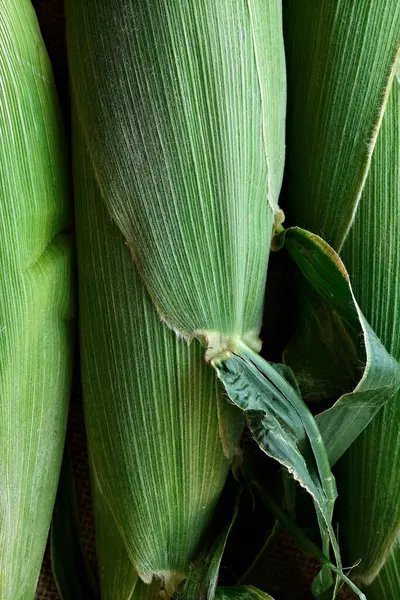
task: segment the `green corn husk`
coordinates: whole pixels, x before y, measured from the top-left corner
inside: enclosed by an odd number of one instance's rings
[[[339,250],[351,277],[355,298],[370,324],[395,359],[399,359],[396,325],[400,307],[398,300],[399,230],[398,206],[399,194],[398,80],[396,73],[400,35],[400,5],[396,2],[374,2],[364,0],[356,3],[345,1],[320,3],[317,8],[313,2],[286,3],[285,29],[288,66],[288,212],[290,220],[324,236]],[[367,583],[375,576],[385,559],[398,532],[400,513],[399,481],[400,465],[398,394],[389,401],[339,462],[339,535],[347,566],[353,565],[361,558],[361,563],[351,574]]]
[[[326,0],[319,2],[312,0],[284,0],[284,28],[288,83],[287,153],[286,160],[288,202],[288,219],[290,223],[310,230],[326,239],[336,250],[340,249],[351,224],[363,188],[382,115],[389,78],[394,76],[393,63],[400,38],[400,4],[397,0]]]
[[[151,296],[164,320],[183,337],[205,337],[215,354],[221,345],[219,336],[245,339],[251,346],[260,347],[256,337],[260,327],[267,265],[272,231],[282,177],[284,156],[285,74],[280,1],[276,0],[266,3],[262,0],[205,0],[132,0],[100,1],[80,0],[67,2],[67,23],[73,97],[106,204],[129,246]]]
[[[31,3],[26,0],[0,0],[0,340],[0,598],[4,600],[33,599],[47,538],[62,457],[68,405],[72,356],[72,330],[68,322],[72,313],[71,247],[67,236],[61,233],[69,225],[68,186],[64,141],[53,76]]]
[[[352,278],[354,291],[362,310],[387,349],[396,359],[400,361],[400,341],[398,324],[400,315],[399,277],[400,269],[400,80],[398,74],[393,83],[373,157],[371,167],[353,225],[343,247],[342,256]],[[384,562],[400,530],[400,392],[384,407],[359,437],[339,464],[341,537],[343,548],[351,564],[362,558],[357,571],[358,577],[367,583],[372,580]],[[393,598],[399,597],[399,588]]]
[[[384,565],[373,582],[368,588],[368,600],[393,600],[398,599],[400,587],[400,543],[397,539]]]
[[[283,169],[285,94],[284,60],[280,3],[274,0],[263,12],[264,2],[164,1],[92,2],[81,0],[67,3],[67,32],[73,99],[102,197],[82,170],[82,150],[74,162],[81,181],[77,186],[78,202],[78,238],[80,258],[82,345],[88,434],[95,472],[135,568],[146,582],[155,574],[173,584],[187,573],[189,564],[222,487],[229,463],[223,454],[218,435],[218,419],[223,446],[232,446],[232,429],[237,432],[237,414],[224,402],[219,401],[214,373],[201,359],[204,351],[196,339],[189,348],[162,325],[134,269],[125,239],[162,318],[181,336],[206,338],[216,354],[221,348],[220,336],[241,338],[257,348],[271,233]],[[108,223],[103,200],[123,236]],[[96,375],[90,365],[96,356]]]
[[[123,539],[118,531],[115,520],[110,510],[107,500],[102,492],[92,465],[91,470],[91,487],[94,512],[98,569],[102,600],[130,600],[138,584],[138,574],[129,557]],[[149,586],[157,585],[156,581]]]
[[[85,417],[94,478],[117,526],[115,565],[107,563],[111,545],[106,536],[113,536],[106,523],[98,539],[104,598],[126,598],[115,594],[115,573],[121,568],[120,594],[133,585],[132,574],[124,556],[118,557],[121,537],[130,561],[143,580],[148,582],[155,576],[163,580],[168,591],[184,577],[225,482],[230,462],[224,453],[220,437],[218,414],[219,390],[215,375],[203,360],[203,350],[196,340],[190,345],[179,339],[161,322],[141,281],[122,237],[99,200],[99,191],[80,130],[75,121],[74,161],[78,255],[80,290],[80,330]],[[227,405],[223,417],[236,434],[236,447],[241,429],[241,415]],[[105,510],[100,504],[98,522]],[[229,444],[225,444],[225,453],[230,454]],[[106,573],[112,567],[114,573]]]

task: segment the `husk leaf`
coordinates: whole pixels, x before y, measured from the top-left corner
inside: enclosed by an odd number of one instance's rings
[[[396,359],[400,360],[399,320],[400,316],[399,274],[400,270],[400,80],[398,74],[393,83],[369,173],[354,223],[342,251],[343,259],[352,277],[355,295],[364,313],[388,350]],[[339,467],[341,490],[340,514],[343,546],[349,561],[362,560],[355,574],[365,582],[372,580],[382,565],[394,541],[398,535],[400,526],[400,397],[398,392],[395,397],[385,405],[345,456]]]
[[[369,0],[326,0],[322,2],[284,0],[284,28],[288,83],[287,156],[286,163],[288,200],[287,209],[289,223],[309,230],[323,237],[336,251],[340,249],[351,225],[364,186],[387,98],[387,93],[395,72],[393,65],[400,39],[400,5],[398,0],[377,1]]]
[[[70,386],[72,358],[72,328],[69,322],[72,316],[72,255],[70,241],[62,232],[70,223],[65,143],[53,76],[33,8],[27,0],[0,0],[0,340],[0,599],[5,600],[33,600],[45,548],[62,460]]]
[[[281,2],[257,0],[204,0],[129,0],[102,1],[76,0],[67,2],[67,24],[73,96],[106,205],[132,252],[140,273],[161,316],[180,336],[207,338],[220,334],[226,337],[255,337],[260,327],[268,256],[284,162],[285,76]]]
[[[220,388],[213,372],[203,360],[203,349],[196,340],[190,345],[179,339],[161,322],[141,281],[122,237],[114,223],[109,219],[99,191],[77,119],[74,119],[74,162],[80,297],[80,330],[84,400],[87,434],[94,472],[101,491],[114,519],[130,560],[142,579],[148,583],[154,575],[163,580],[168,589],[185,576],[201,536],[209,521],[225,481],[229,465],[220,440],[217,401]],[[239,413],[232,410],[223,414],[235,427]]]

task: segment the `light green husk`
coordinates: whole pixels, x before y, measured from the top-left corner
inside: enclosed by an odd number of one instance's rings
[[[80,333],[82,360],[82,372],[86,425],[94,478],[113,518],[130,560],[142,579],[148,583],[154,575],[163,580],[168,591],[184,577],[224,484],[230,462],[224,453],[219,433],[218,408],[219,387],[214,372],[204,363],[202,346],[195,340],[189,347],[186,341],[178,339],[160,320],[140,279],[123,238],[109,218],[102,202],[78,123],[75,119],[74,136],[74,166],[80,297]],[[113,535],[105,526],[97,542],[108,547],[99,549],[101,578],[108,579],[107,590],[114,585],[109,583],[126,560],[118,557],[119,538],[115,543],[115,565],[107,563],[111,542],[105,536]],[[223,413],[230,429],[241,431],[237,426],[239,414],[231,407]],[[129,566],[125,570],[124,581],[132,578]],[[111,567],[115,573],[102,573]],[[115,598],[112,592],[104,598]]]
[[[72,360],[72,339],[69,321],[72,313],[71,249],[67,236],[61,233],[69,224],[68,189],[64,141],[53,76],[31,3],[26,0],[0,0],[0,326],[0,599],[5,600],[33,599],[45,547],[56,490],[64,442]]]

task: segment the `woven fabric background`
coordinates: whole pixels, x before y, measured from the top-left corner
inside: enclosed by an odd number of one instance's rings
[[[79,361],[77,356],[68,430],[68,436],[77,488],[80,527],[83,547],[93,568],[96,569],[95,540],[91,507],[90,490],[83,413],[80,388]],[[275,600],[313,600],[310,591],[310,583],[315,575],[317,566],[315,560],[305,557],[287,536],[279,537],[271,548],[271,558],[262,574],[263,584],[270,579],[271,585],[268,591],[272,594]],[[61,104],[63,108],[68,131],[69,115],[68,71],[67,67],[63,0],[33,0],[45,42],[52,62]],[[49,548],[47,548],[37,589],[36,600],[60,600],[51,571]]]

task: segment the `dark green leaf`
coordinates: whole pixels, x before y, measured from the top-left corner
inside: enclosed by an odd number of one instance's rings
[[[226,587],[221,587],[217,588],[215,596],[215,600],[274,600],[271,596],[264,592],[263,592],[252,586],[239,586],[230,588]]]
[[[400,264],[400,71],[393,83],[373,157],[370,171],[353,225],[342,251],[342,257],[352,278],[355,297],[367,318],[387,349],[396,359],[400,361],[400,286],[399,282]],[[344,551],[348,562],[361,561],[354,573],[366,584],[370,582],[384,563],[394,541],[400,534],[400,396],[398,392],[393,399],[385,405],[339,463],[337,471],[341,486],[339,513]],[[385,383],[390,384],[389,373]]]
[[[393,65],[400,38],[400,3],[396,0],[284,0],[284,29],[288,84],[287,155],[286,165],[288,198],[287,211],[290,224],[298,225],[322,236],[336,249],[340,249],[351,224],[364,186],[386,102],[391,79],[395,73]]]

